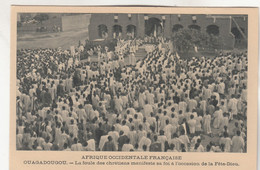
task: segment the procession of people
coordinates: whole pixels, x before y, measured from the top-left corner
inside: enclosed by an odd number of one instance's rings
[[[128,40],[118,40],[115,50],[111,50],[107,47],[96,47],[98,62],[81,61],[77,58],[77,54],[72,56],[69,50],[53,49],[21,49],[17,51],[16,114],[17,130],[16,145],[18,150],[94,151],[151,152],[247,152],[247,73],[248,65],[247,52],[236,53],[230,52],[220,52],[218,56],[206,57],[192,57],[188,59],[183,59],[175,52],[163,45],[167,41],[162,38],[150,46],[146,46],[147,53],[142,59],[138,60],[135,55],[139,48],[144,48],[145,41],[140,39]],[[89,53],[94,50],[90,49]]]

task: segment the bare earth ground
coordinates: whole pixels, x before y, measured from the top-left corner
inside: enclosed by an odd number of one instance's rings
[[[80,29],[78,30],[69,31],[65,32],[49,33],[18,33],[17,36],[17,49],[27,49],[46,48],[56,48],[60,47],[64,50],[69,49],[71,45],[72,46],[77,46],[79,41],[80,40],[83,44],[87,38],[88,40],[88,30],[84,29]]]

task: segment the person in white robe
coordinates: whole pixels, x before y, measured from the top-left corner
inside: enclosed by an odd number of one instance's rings
[[[205,113],[207,114],[203,117],[203,128],[205,133],[207,134],[211,134],[211,115],[209,113]]]
[[[224,146],[224,152],[230,152],[231,151],[232,141],[227,132],[224,132],[223,135],[223,137],[221,137],[219,142],[220,146],[222,143]]]
[[[190,130],[190,134],[195,134],[197,122],[196,123],[196,119],[194,119],[194,115],[190,115],[190,120],[188,120],[189,130]]]
[[[232,141],[232,143],[231,152],[235,152],[242,153],[244,149],[245,144],[244,140],[241,135],[241,132],[239,131],[237,131],[235,136],[233,136]]]
[[[79,143],[77,138],[74,138],[74,144],[71,145],[71,151],[83,151],[83,148],[81,143]]]
[[[220,107],[216,107],[216,110],[213,115],[214,117],[213,126],[215,129],[219,129],[223,120],[223,113],[221,109],[218,108]]]
[[[125,144],[124,144],[122,148],[122,152],[128,152],[132,150],[134,150],[134,146],[131,144],[130,143],[130,139],[128,138]]]
[[[147,133],[147,136],[142,136],[140,139],[139,144],[138,142],[139,149],[143,148],[144,145],[148,147],[146,148],[149,148],[152,142],[151,141],[150,137],[150,133]]]

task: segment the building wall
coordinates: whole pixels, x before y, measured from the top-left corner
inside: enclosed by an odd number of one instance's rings
[[[177,14],[173,14],[171,15],[164,15],[166,19],[164,25],[164,36],[168,37],[172,37],[172,29],[175,24],[179,24],[183,26],[183,28],[187,28],[191,25],[196,25],[200,26],[202,32],[206,32],[207,26],[211,25],[215,25],[219,27],[219,36],[222,43],[222,47],[225,49],[230,49],[234,47],[235,39],[234,35],[231,32],[231,28],[235,25],[228,16],[224,17],[219,17],[214,18],[207,15],[196,15],[196,23],[194,24],[192,19],[192,15],[180,15],[180,21]],[[98,25],[102,24],[106,25],[108,29],[108,39],[113,37],[112,29],[114,25],[118,25],[122,26],[122,38],[126,37],[126,32],[127,25],[135,25],[137,29],[137,37],[145,37],[145,23],[144,14],[131,14],[131,19],[130,21],[127,14],[118,14],[118,22],[114,22],[114,14],[92,14],[90,21],[89,30],[89,36],[90,40],[101,38],[98,33]],[[236,21],[243,26],[247,35],[247,17],[246,21],[240,17],[236,17]],[[154,17],[162,20],[162,15],[158,14],[147,14],[148,18]]]
[[[240,28],[244,31],[244,35],[246,36],[246,39],[242,38],[236,38],[235,41],[235,48],[239,48],[239,49],[243,48],[247,48],[248,42],[247,44],[248,32],[248,17],[234,17],[234,20],[238,23]],[[231,27],[232,30],[234,28],[237,29],[236,26],[235,22],[233,20]]]

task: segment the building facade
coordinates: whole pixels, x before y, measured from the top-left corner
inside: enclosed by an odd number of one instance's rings
[[[215,35],[220,37],[222,43],[222,47],[226,49],[230,49],[235,48],[236,44],[243,43],[247,44],[248,20],[247,16],[235,15],[231,16],[225,15],[208,15],[168,14],[92,14],[90,19],[90,23],[88,28],[89,32],[89,39],[92,40],[109,38],[107,39],[122,37],[120,38],[134,37],[138,37],[142,38],[146,36],[162,36],[170,38],[173,34],[181,28],[190,28],[199,30],[206,33]]]

